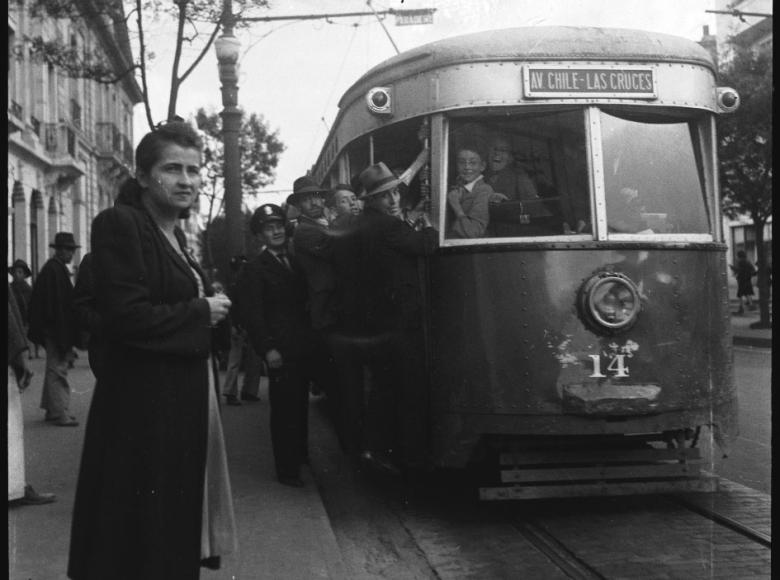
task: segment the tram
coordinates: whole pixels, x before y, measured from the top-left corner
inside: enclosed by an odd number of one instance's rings
[[[715,116],[736,110],[740,98],[733,89],[717,86],[715,66],[708,52],[690,40],[637,30],[557,27],[529,27],[484,32],[437,41],[400,54],[367,71],[342,97],[337,116],[312,173],[323,186],[352,181],[366,166],[383,160],[390,168],[410,166],[420,149],[420,127],[430,150],[429,162],[408,188],[409,206],[428,196],[441,247],[424,262],[426,369],[430,394],[431,461],[435,467],[464,468],[479,460],[495,463],[495,476],[479,489],[482,499],[513,499],[716,489],[717,481],[700,468],[700,430],[725,447],[736,431],[736,396],[733,377],[725,243],[719,204]],[[491,200],[487,228],[472,237],[456,236],[446,197],[457,176],[456,154],[465,148],[480,150],[486,172],[509,172],[503,184],[492,186],[504,199]]]

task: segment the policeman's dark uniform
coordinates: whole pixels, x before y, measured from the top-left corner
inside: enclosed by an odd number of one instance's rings
[[[267,246],[260,255],[245,265],[238,284],[242,319],[253,348],[264,359],[269,351],[275,349],[282,355],[283,365],[278,369],[269,369],[269,397],[271,408],[271,435],[277,476],[282,483],[301,486],[299,466],[308,459],[307,446],[308,382],[313,340],[311,325],[306,306],[307,301],[306,282],[294,260],[279,254]],[[256,210],[250,222],[250,229],[255,236],[262,231],[263,225],[274,220],[285,223],[284,213],[277,205],[265,204]]]

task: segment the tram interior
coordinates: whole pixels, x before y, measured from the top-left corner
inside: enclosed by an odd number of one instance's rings
[[[449,188],[458,185],[457,156],[462,149],[476,149],[485,162],[484,177],[494,191],[503,195],[504,199],[497,198],[489,203],[489,219],[486,233],[487,237],[517,237],[570,235],[590,232],[590,206],[585,135],[581,111],[559,111],[544,113],[454,118],[451,123],[449,137]]]

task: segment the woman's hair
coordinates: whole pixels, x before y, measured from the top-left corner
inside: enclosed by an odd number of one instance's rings
[[[171,121],[160,125],[154,130],[146,134],[141,140],[135,151],[135,159],[136,171],[140,170],[145,173],[149,173],[154,165],[159,159],[164,148],[173,143],[181,147],[201,150],[203,146],[203,140],[194,128],[189,124],[183,121]]]
[[[135,151],[135,158],[136,172],[150,173],[153,166],[160,158],[164,149],[170,144],[174,144],[184,148],[192,148],[200,151],[203,147],[203,140],[197,132],[189,123],[179,120],[175,120],[159,124],[155,129],[144,136],[139,143]],[[129,205],[140,207],[143,188],[134,176],[122,182],[114,204],[121,205]],[[183,210],[180,217],[185,220],[189,215],[189,210]]]

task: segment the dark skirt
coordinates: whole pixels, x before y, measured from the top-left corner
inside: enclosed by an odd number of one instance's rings
[[[753,296],[754,294],[753,286],[750,279],[745,280],[738,280],[738,288],[737,295],[738,297],[749,296]]]

